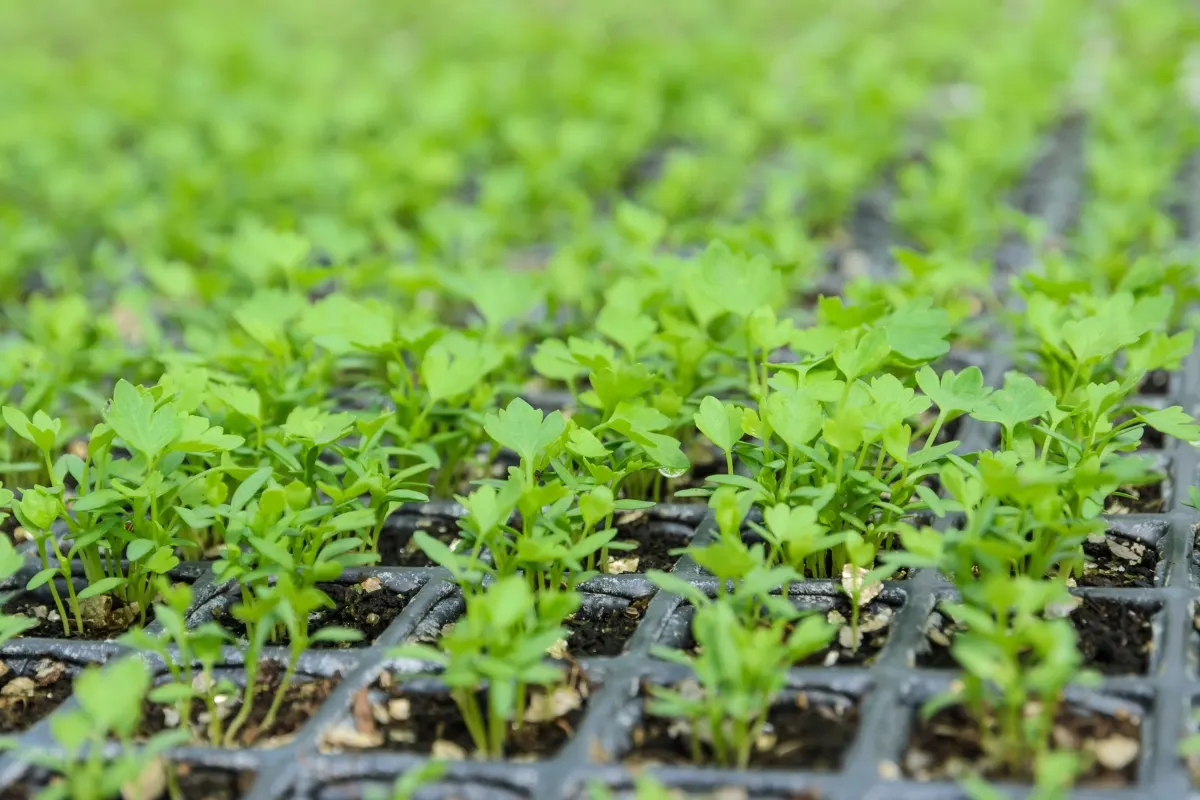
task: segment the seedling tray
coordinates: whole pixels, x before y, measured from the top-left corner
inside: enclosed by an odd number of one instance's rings
[[[752,798],[820,798],[824,800],[934,800],[964,796],[953,782],[916,780],[905,758],[920,704],[955,681],[956,669],[923,665],[930,646],[927,631],[939,602],[954,598],[954,588],[935,572],[919,571],[887,584],[878,601],[894,609],[883,646],[870,663],[792,668],[783,702],[804,698],[809,707],[842,708],[848,734],[820,771],[802,758],[766,769],[735,771],[690,765],[648,767],[663,784],[696,795],[733,788]],[[1156,557],[1134,587],[1078,587],[1072,593],[1128,611],[1149,629],[1145,669],[1104,668],[1099,686],[1072,689],[1068,700],[1079,707],[1124,712],[1137,722],[1136,778],[1124,789],[1077,789],[1077,798],[1200,797],[1177,750],[1182,737],[1195,730],[1192,707],[1200,705],[1200,644],[1195,615],[1200,593],[1200,561],[1193,546],[1198,514],[1181,502],[1197,476],[1197,452],[1187,443],[1172,442],[1156,456],[1167,475],[1161,513],[1107,515],[1109,535],[1119,543],[1140,542]],[[432,634],[462,613],[456,589],[440,568],[399,566],[352,570],[340,582],[377,578],[384,590],[407,596],[402,611],[368,647],[309,650],[300,657],[298,676],[336,679],[332,692],[293,737],[282,743],[235,749],[191,746],[172,752],[175,763],[244,777],[249,799],[331,800],[362,797],[371,788],[386,789],[398,775],[426,760],[423,755],[338,748],[331,732],[354,727],[354,702],[386,672],[415,671],[417,664],[388,660],[387,650],[403,641]],[[680,680],[688,671],[652,656],[654,645],[681,645],[688,633],[681,599],[659,590],[640,573],[600,576],[584,585],[584,614],[637,607],[637,618],[619,653],[578,656],[578,669],[593,688],[573,734],[558,752],[541,761],[450,761],[445,777],[419,797],[583,799],[594,782],[621,797],[631,797],[636,767],[626,764],[641,717],[643,686]],[[1019,205],[1043,218],[1051,235],[1068,229],[1079,201],[1077,123],[1053,138]],[[16,674],[27,674],[46,658],[63,664],[71,672],[127,653],[117,643],[20,638],[0,647],[0,657]],[[0,787],[35,786],[44,777],[18,759],[22,749],[51,746],[50,715],[20,735],[16,749],[0,758]],[[228,600],[203,563],[180,565],[175,577],[194,583],[195,600],[187,618],[191,627],[211,618]],[[691,537],[708,537],[714,523],[703,505],[662,504],[647,512],[651,518]],[[1200,408],[1200,353],[1193,353],[1161,399],[1193,413]],[[407,509],[389,523],[384,536],[401,536],[426,517],[456,517],[463,511],[453,504],[433,503],[417,510]],[[886,261],[887,219],[869,206],[859,211],[877,270]],[[794,600],[820,606],[837,601],[839,588],[831,581],[808,581],[791,589]],[[997,254],[1001,282],[1028,262],[1029,248],[1013,239]],[[980,365],[995,386],[1007,365],[998,354],[960,353],[953,358]],[[966,452],[991,444],[994,431],[969,419],[958,434]],[[711,593],[715,582],[686,557],[673,566],[676,575]],[[226,650],[224,664],[236,678],[243,654],[234,646]],[[28,544],[29,566],[11,584],[20,587],[37,568]],[[1184,227],[1195,234],[1196,203],[1185,208]],[[999,785],[1011,797],[1024,797],[1029,787]],[[274,646],[264,657],[282,663],[287,650]],[[551,409],[557,400],[546,396],[533,404]],[[5,602],[22,594],[14,588]]]

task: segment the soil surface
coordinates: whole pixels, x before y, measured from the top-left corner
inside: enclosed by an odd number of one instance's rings
[[[476,748],[459,708],[448,693],[407,691],[403,683],[394,682],[387,673],[373,686],[376,691],[383,689],[384,697],[378,700],[366,688],[356,695],[352,707],[353,722],[343,729],[335,729],[326,736],[325,746],[336,749],[375,750],[427,753],[446,760],[461,760],[471,757]],[[561,694],[548,701],[544,692],[531,688],[528,716],[520,727],[513,728],[510,722],[506,751],[506,758],[522,761],[541,760],[555,755],[574,733],[583,716],[590,688],[581,682],[576,688],[560,689]],[[477,695],[485,726],[488,719],[485,696],[482,692]]]
[[[916,665],[921,668],[936,669],[957,669],[958,665],[950,651],[950,644],[956,631],[961,630],[952,619],[936,609],[927,621],[925,641],[916,650]]]
[[[442,517],[431,517],[418,520],[416,526],[392,527],[385,527],[378,542],[379,566],[392,567],[433,567],[437,566],[413,541],[414,531],[421,530],[449,547],[462,535],[455,519]]]
[[[1143,428],[1142,436],[1138,444],[1137,451],[1149,451],[1166,449],[1167,441],[1165,435],[1156,429],[1147,426]]]
[[[250,792],[256,774],[249,772],[238,773],[203,767],[194,767],[186,764],[177,767],[177,779],[183,796],[189,800],[237,800]],[[165,794],[160,800],[166,800]]]
[[[1131,605],[1118,601],[1086,597],[1069,617],[1076,630],[1085,667],[1107,675],[1143,674],[1148,670],[1152,640],[1151,618],[1158,609]],[[957,627],[951,620],[936,611],[926,629],[926,649],[917,650],[916,659],[918,667],[938,669],[957,669],[958,665],[950,652],[950,644]]]
[[[624,609],[606,609],[594,614],[580,612],[566,621],[566,627],[571,631],[567,643],[567,654],[571,657],[608,657],[617,656],[624,652],[626,643],[636,630],[652,598],[648,596],[633,601]]]
[[[283,668],[274,662],[263,662],[256,687],[252,710],[238,737],[238,742],[244,746],[259,745],[273,746],[285,743],[310,719],[340,681],[340,677],[307,679],[300,676],[294,677],[285,691],[284,698],[275,719],[269,727],[263,728],[270,706],[282,680]],[[146,700],[144,704],[144,716],[137,733],[138,738],[148,738],[161,731],[175,728],[179,725],[174,709]],[[196,741],[207,742],[207,710],[202,700],[196,699],[191,706],[192,733]],[[226,723],[234,717],[241,695],[240,691],[227,706]]]
[[[831,704],[810,703],[805,695],[799,695],[794,702],[776,705],[769,711],[767,726],[756,744],[749,763],[752,768],[815,771],[834,771],[842,768],[845,752],[855,737],[859,723],[859,711],[857,705],[840,708]],[[649,715],[634,730],[632,748],[625,758],[626,763],[680,765],[692,764],[692,738],[688,723]],[[715,765],[714,755],[710,745],[701,741],[702,765]]]
[[[369,646],[405,608],[412,594],[398,595],[380,585],[377,579],[368,579],[362,583],[349,585],[332,583],[316,584],[335,603],[334,607],[321,609],[310,616],[310,636],[318,630],[328,626],[342,626],[362,631],[364,639],[352,642],[318,642],[311,645],[315,648],[360,648]],[[214,619],[237,637],[246,636],[246,625],[234,618],[228,609],[220,608],[214,614]],[[282,638],[275,640],[274,644],[287,644],[291,639],[285,634]]]
[[[1087,597],[1071,614],[1070,618],[1078,634],[1080,652],[1083,656],[1085,666],[1107,675],[1144,674],[1149,668],[1152,631],[1150,619],[1158,609],[1127,604],[1117,601]]]
[[[117,597],[106,595],[90,598],[80,603],[84,621],[84,633],[80,634],[74,614],[71,609],[66,592],[60,594],[70,622],[70,635],[64,635],[63,625],[53,600],[43,600],[31,597],[18,597],[4,609],[5,613],[24,615],[38,620],[38,624],[22,633],[21,638],[33,637],[103,641],[116,638],[139,620],[137,604],[129,605]],[[149,624],[153,619],[153,613],[150,609],[147,613],[145,622]]]
[[[1136,394],[1162,396],[1168,394],[1170,373],[1165,370],[1159,369],[1149,372],[1143,379],[1137,390]]]
[[[1086,560],[1082,576],[1077,579],[1077,585],[1085,587],[1133,587],[1148,588],[1154,585],[1158,555],[1154,546],[1146,543],[1109,534],[1103,541],[1085,541],[1083,548]],[[1136,560],[1131,561],[1129,556],[1135,556]]]
[[[637,546],[636,550],[619,552],[621,558],[638,557],[638,566],[636,572],[643,573],[651,569],[667,571],[673,568],[681,556],[670,555],[671,550],[688,546],[691,540],[689,536],[669,530],[664,524],[644,516],[625,522],[617,520],[618,533],[614,541],[635,542]]]
[[[11,671],[0,677],[0,734],[11,734],[25,731],[52,712],[71,695],[73,684],[73,677],[66,669],[64,664],[46,659],[39,662],[31,673],[23,675]]]
[[[826,614],[827,620],[839,626],[838,633],[830,647],[799,662],[800,666],[866,666],[874,663],[883,650],[886,644],[895,612],[891,606],[878,602],[869,604],[860,611],[858,638],[857,644],[851,624],[851,604],[844,598],[838,598],[832,611]]]
[[[906,776],[920,780],[958,780],[980,769],[984,778],[995,781],[1032,782],[1033,758],[1025,759],[1017,769],[987,759],[980,741],[979,726],[960,705],[940,710],[925,722],[917,715],[908,748],[903,759],[903,769]],[[1056,746],[1079,750],[1086,754],[1085,769],[1078,782],[1079,786],[1108,788],[1129,785],[1136,781],[1139,726],[1136,720],[1105,715],[1083,709],[1063,709],[1056,718],[1054,737]]]
[[[1143,513],[1148,514],[1161,512],[1165,509],[1164,486],[1163,480],[1152,484],[1133,486],[1124,486],[1108,498],[1105,507],[1105,513],[1110,514]]]

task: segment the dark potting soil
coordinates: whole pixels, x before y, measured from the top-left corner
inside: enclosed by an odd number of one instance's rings
[[[1165,507],[1164,484],[1161,480],[1151,484],[1134,486],[1130,485],[1121,487],[1118,492],[1108,497],[1105,507],[1105,513],[1111,514],[1132,513],[1161,513]]]
[[[1154,585],[1158,553],[1153,545],[1109,534],[1104,542],[1085,541],[1083,548],[1086,560],[1082,576],[1077,579],[1077,585],[1084,587],[1131,587],[1148,588]],[[1114,552],[1109,546],[1110,541],[1119,548],[1120,555]],[[1138,556],[1138,561],[1130,561],[1125,554]]]
[[[417,545],[413,539],[413,535],[418,529],[448,546],[462,535],[455,520],[450,518],[435,517],[417,519],[415,526],[406,525],[402,527],[385,527],[379,539],[378,550],[380,558],[379,565],[389,567],[433,567],[437,566]]]
[[[1143,429],[1142,436],[1139,442],[1137,450],[1142,451],[1161,450],[1166,447],[1167,442],[1166,435],[1155,429],[1148,426]]]
[[[850,622],[853,608],[846,598],[837,598],[833,606],[837,614],[833,619],[840,627],[830,647],[799,662],[800,666],[866,666],[874,663],[882,652],[886,644],[894,616],[894,609],[886,604],[879,602],[869,604],[860,610],[858,642],[856,647]]]
[[[915,655],[916,665],[921,668],[936,669],[958,669],[958,664],[951,654],[950,647],[954,633],[960,629],[950,618],[936,610],[926,625],[926,635],[922,643],[917,646]]]
[[[47,661],[39,662],[32,674],[24,675],[10,672],[0,679],[0,734],[11,734],[25,731],[55,710],[72,694],[73,678],[62,663]]]
[[[375,703],[365,689],[356,696],[353,709],[354,728],[361,737],[356,741],[345,741],[340,743],[353,749],[430,753],[436,750],[443,758],[450,752],[469,758],[476,749],[460,710],[448,693],[407,691],[402,683],[392,682],[389,675],[375,685],[386,690],[386,700]],[[575,732],[586,708],[587,684],[580,684],[577,706],[552,719],[534,721],[527,718],[517,729],[510,726],[505,757],[524,761],[544,759],[555,755]],[[485,725],[488,718],[484,693],[478,695]],[[540,692],[531,688],[531,699]]]
[[[327,626],[342,626],[362,631],[364,638],[353,642],[318,642],[311,645],[315,648],[359,648],[369,646],[405,608],[412,594],[398,595],[374,582],[374,590],[368,591],[372,579],[356,584],[325,583],[316,585],[329,596],[335,606],[320,609],[309,619],[310,635]],[[242,637],[246,636],[246,625],[234,618],[228,608],[218,608],[213,617],[235,636]],[[285,634],[273,644],[287,644],[291,639]]]
[[[22,615],[38,620],[38,624],[22,633],[21,638],[33,637],[103,641],[118,637],[139,619],[137,606],[128,604],[119,598],[109,595],[92,599],[88,606],[97,609],[99,613],[91,614],[84,610],[84,631],[81,635],[65,591],[61,596],[68,615],[70,634],[66,636],[54,602],[30,597],[18,597],[5,607],[5,613]],[[153,609],[147,611],[145,623],[153,621]]]
[[[1025,759],[1016,767],[996,762],[986,757],[980,738],[979,726],[960,705],[939,710],[928,721],[916,716],[908,748],[903,759],[903,770],[906,776],[920,780],[958,780],[977,771],[986,779],[1027,783],[1033,780],[1032,767],[1035,759]],[[1132,784],[1137,778],[1137,755],[1118,768],[1106,766],[1093,756],[1096,743],[1119,737],[1137,743],[1139,739],[1139,725],[1136,719],[1106,715],[1080,708],[1063,708],[1056,717],[1054,737],[1056,746],[1082,751],[1088,756],[1085,770],[1078,780],[1078,785],[1088,787],[1117,787]]]
[[[1077,633],[1078,645],[1086,667],[1108,675],[1144,674],[1148,670],[1152,637],[1151,615],[1158,609],[1131,605],[1118,601],[1087,597],[1071,612],[1070,619]],[[933,624],[927,627],[925,645],[915,653],[918,667],[936,669],[957,669],[958,665],[949,649],[957,626],[948,618],[939,613]]]
[[[177,779],[182,797],[193,800],[237,800],[250,792],[256,775],[251,772],[235,772],[183,764],[176,767]],[[158,800],[166,800],[168,796],[164,794]]]
[[[1150,372],[1144,377],[1136,392],[1137,394],[1162,396],[1168,394],[1169,388],[1170,373],[1165,370],[1157,369]]]
[[[566,627],[571,631],[567,641],[567,652],[570,657],[608,657],[617,656],[624,652],[626,643],[634,633],[651,599],[650,596],[634,600],[627,607],[620,609],[607,609],[594,613],[580,612],[566,621]]]
[[[1108,675],[1144,674],[1149,668],[1152,634],[1151,617],[1157,608],[1130,605],[1119,601],[1085,597],[1077,608],[1071,612],[1070,618],[1078,634],[1079,646],[1086,667]]]
[[[666,525],[644,516],[625,522],[617,521],[618,533],[614,540],[637,543],[636,550],[620,552],[622,557],[638,557],[638,567],[636,572],[643,573],[651,569],[667,571],[672,569],[681,556],[671,555],[669,551],[688,546],[691,538],[685,534],[672,532]]]
[[[814,771],[833,771],[842,768],[845,752],[855,737],[859,723],[858,705],[836,706],[832,704],[811,702],[802,693],[793,702],[776,705],[769,712],[767,725],[752,754],[750,764],[751,768]],[[692,736],[686,725],[670,719],[647,715],[633,732],[631,749],[625,757],[625,763],[680,765],[692,764]],[[701,765],[715,765],[714,754],[709,744],[701,741]]]
[[[263,662],[255,690],[252,710],[236,739],[244,746],[260,744],[278,745],[287,741],[314,715],[341,679],[340,674],[329,678],[307,678],[295,675],[288,686],[276,716],[269,727],[262,727],[274,697],[282,681],[284,668],[275,662]],[[146,700],[144,704],[144,715],[136,737],[144,739],[169,728],[165,706]],[[202,700],[192,700],[191,711],[192,734],[196,741],[207,742],[207,725],[202,720],[208,712]],[[226,724],[237,714],[236,706],[226,719]],[[239,689],[237,700],[242,696]]]

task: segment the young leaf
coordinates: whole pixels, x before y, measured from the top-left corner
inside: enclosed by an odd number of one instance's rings
[[[851,381],[868,373],[882,365],[891,351],[886,330],[880,328],[873,328],[860,338],[854,333],[848,333],[840,338],[832,356],[835,363],[846,379]]]
[[[743,433],[741,426],[741,409],[732,404],[724,404],[714,396],[706,396],[701,402],[698,412],[693,415],[695,425],[710,441],[724,453],[730,452]]]
[[[485,431],[496,441],[516,453],[525,461],[532,462],[537,455],[561,436],[566,427],[566,422],[560,411],[555,411],[543,418],[543,411],[534,408],[521,398],[514,398],[507,408],[487,415],[484,424]]]
[[[1200,443],[1200,427],[1195,420],[1178,406],[1173,406],[1165,409],[1141,413],[1140,417],[1153,428],[1167,435],[1193,444]]]
[[[134,386],[122,378],[115,386],[112,400],[104,415],[105,421],[127,445],[149,459],[154,459],[169,447],[183,430],[183,418],[170,404],[157,409],[155,399],[148,390]]]

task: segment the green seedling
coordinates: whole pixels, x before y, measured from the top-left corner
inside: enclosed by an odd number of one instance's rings
[[[207,622],[189,630],[185,623],[185,614],[190,609],[193,597],[191,587],[185,584],[170,585],[162,581],[158,587],[162,602],[154,606],[155,619],[163,631],[155,637],[139,627],[125,634],[120,641],[129,646],[159,656],[167,667],[168,679],[160,682],[149,692],[149,699],[154,702],[173,706],[179,715],[181,730],[191,731],[194,701],[201,701],[208,717],[206,736],[209,745],[218,746],[222,743],[224,716],[218,708],[218,697],[236,695],[237,687],[227,679],[218,679],[214,671],[222,656],[222,647],[234,643],[234,637],[216,622]]]
[[[756,741],[766,724],[771,705],[786,685],[787,669],[792,664],[828,646],[836,630],[818,616],[807,617],[789,632],[787,623],[781,620],[764,625],[745,620],[725,601],[698,606],[691,626],[700,652],[693,658],[677,651],[659,649],[657,655],[694,668],[698,692],[652,686],[646,710],[655,715],[686,720],[690,727],[693,761],[704,764],[710,757],[724,767],[744,769],[749,766]]]
[[[565,676],[562,667],[546,662],[546,651],[567,634],[562,621],[580,605],[578,594],[544,591],[536,595],[520,576],[508,576],[489,585],[480,593],[466,596],[466,613],[435,648],[425,645],[405,645],[389,651],[389,657],[416,659],[442,667],[439,677],[449,689],[480,755],[490,758],[503,758],[510,731],[523,725],[528,706],[531,686],[548,690],[563,683]]]
[[[188,735],[183,731],[165,731],[144,742],[134,742],[143,711],[143,702],[150,687],[151,677],[147,666],[138,658],[125,658],[105,668],[87,667],[76,680],[73,693],[80,707],[57,713],[51,718],[50,729],[57,749],[21,748],[17,757],[49,771],[58,777],[37,794],[38,800],[109,800],[129,792],[136,792],[146,771],[164,769],[160,759],[166,751],[185,742]],[[178,785],[169,777],[168,792],[172,800],[182,800]],[[106,753],[110,738],[120,743],[120,750],[110,759]],[[17,740],[7,739],[1,743],[8,749],[16,748]]]

